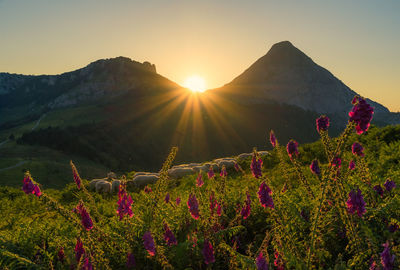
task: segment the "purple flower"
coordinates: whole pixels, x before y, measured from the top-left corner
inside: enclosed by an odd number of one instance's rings
[[[268,265],[265,258],[264,257],[262,252],[261,251],[256,259],[256,262],[257,270],[269,270]]]
[[[319,132],[322,131],[326,131],[328,129],[329,125],[329,118],[326,116],[324,115],[322,116],[317,119],[316,120],[317,131]]]
[[[331,166],[340,168],[341,166],[341,158],[339,156],[335,156],[332,160],[331,162]]]
[[[221,216],[222,212],[222,207],[220,203],[217,203],[217,211],[216,212],[218,216]]]
[[[168,226],[168,224],[166,223],[164,223],[164,239],[167,243],[168,246],[177,245],[177,241],[173,233]]]
[[[129,270],[130,269],[136,266],[136,263],[135,258],[133,254],[129,252],[127,255],[127,261],[126,266]]]
[[[359,97],[358,96],[354,96],[351,103],[353,104],[351,105],[355,105],[357,102]]]
[[[60,247],[59,251],[57,253],[57,257],[58,261],[61,261],[59,262],[64,263],[66,256],[65,258],[64,248],[62,247]]]
[[[314,159],[310,165],[310,168],[311,172],[317,175],[320,175],[321,173],[319,166],[318,160],[316,159]]]
[[[156,250],[154,240],[152,236],[150,231],[148,231],[144,233],[143,237],[143,241],[145,249],[146,249],[150,256],[154,256],[156,252]]]
[[[240,168],[237,162],[235,162],[234,167],[237,172],[241,171],[240,170]]]
[[[168,204],[170,200],[170,195],[171,194],[167,193],[164,200],[166,204],[167,203]]]
[[[90,230],[93,228],[93,222],[89,214],[84,206],[82,202],[79,202],[79,203],[76,208],[76,209],[81,216],[81,221],[84,228],[89,231]]]
[[[377,263],[372,259],[374,258],[371,258],[370,262],[371,261],[369,270],[379,270]]]
[[[381,255],[381,263],[383,267],[384,270],[390,270],[394,269],[394,265],[395,255],[391,255],[390,252],[389,244],[387,241],[384,245],[383,243],[384,250],[383,251],[380,255]]]
[[[77,242],[74,250],[75,252],[75,258],[77,262],[79,262],[82,256],[83,254],[84,256],[85,252],[82,241],[81,242],[80,238],[77,238]]]
[[[198,219],[199,217],[199,205],[196,197],[195,194],[190,194],[187,203],[188,208],[191,215],[194,219]]]
[[[351,160],[349,163],[349,169],[352,170],[355,168],[355,164],[354,160]]]
[[[79,190],[81,187],[81,179],[77,170],[75,166],[72,161],[71,159],[70,163],[70,167],[71,165],[74,180]]]
[[[261,157],[260,159],[255,151],[253,154],[252,161],[250,166],[252,173],[255,178],[259,178],[262,177],[262,167],[263,161],[262,163]]]
[[[207,174],[208,175],[208,179],[210,179],[214,177],[215,175],[215,173],[214,173],[212,165],[211,165]]]
[[[373,107],[370,106],[366,101],[366,100],[360,97],[358,97],[353,99],[354,105],[353,109],[349,112],[349,117],[350,117],[349,121],[357,123],[356,130],[359,135],[368,130],[374,111]]]
[[[215,262],[214,254],[213,249],[213,247],[210,241],[206,239],[204,242],[204,246],[202,251],[205,264],[207,264]]]
[[[399,229],[399,225],[397,224],[391,224],[388,228],[389,232],[394,233],[395,232]]]
[[[243,219],[247,219],[250,215],[251,211],[251,200],[250,195],[247,191],[247,197],[245,201],[245,204],[241,210],[241,214],[243,218]]]
[[[270,139],[269,137],[271,145],[275,148],[277,143],[276,137],[273,131],[272,129],[270,132]]]
[[[385,183],[384,184],[385,187],[388,192],[392,192],[390,191],[396,187],[396,186],[395,182],[392,180],[387,179]]]
[[[378,195],[383,196],[384,192],[383,187],[382,189],[381,185],[376,185],[372,188],[377,192]]]
[[[222,168],[220,174],[221,177],[227,177],[228,174],[225,166],[222,166]]]
[[[298,148],[298,143],[296,141],[292,140],[290,140],[287,145],[287,152],[290,158],[291,158],[292,160],[293,156],[297,156],[299,155]]]
[[[363,150],[364,150],[362,146],[362,145],[357,142],[356,142],[354,143],[353,143],[352,147],[352,151],[353,155],[361,156],[363,157],[364,155]]]
[[[201,173],[200,171],[196,180],[196,185],[197,187],[201,187],[204,183],[203,178]]]
[[[117,213],[119,216],[120,217],[119,220],[122,220],[125,215],[129,216],[131,218],[133,215],[132,207],[133,201],[130,195],[128,197],[126,192],[124,192],[121,196],[118,201],[118,206]]]
[[[180,205],[181,200],[180,197],[177,197],[176,200],[176,204],[179,205]]]
[[[34,183],[29,173],[30,172],[27,172],[24,177],[23,181],[23,185],[22,190],[27,194],[33,194],[37,196],[38,197],[42,196],[40,195],[42,194],[38,185]]]
[[[274,208],[274,204],[271,196],[272,192],[271,190],[265,182],[264,180],[260,185],[258,193],[259,200],[261,204],[264,208],[268,207],[273,209]]]
[[[353,214],[357,211],[358,216],[361,217],[366,211],[365,206],[365,202],[361,193],[361,189],[357,189],[357,191],[353,190],[350,191],[349,196],[349,197],[346,203],[347,207],[349,213]]]
[[[91,262],[90,262],[88,257],[85,257],[84,262],[83,260],[83,265],[81,269],[84,270],[93,270],[93,266],[92,266]]]

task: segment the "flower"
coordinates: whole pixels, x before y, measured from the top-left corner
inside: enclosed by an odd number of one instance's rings
[[[394,181],[392,180],[387,179],[385,183],[384,184],[385,187],[388,192],[391,192],[392,189],[396,187],[396,185]]]
[[[298,143],[296,141],[292,140],[290,140],[287,145],[287,152],[290,158],[291,158],[292,160],[293,156],[297,156],[299,155],[298,148]]]
[[[351,160],[349,163],[349,169],[352,170],[355,168],[355,164],[354,160]]]
[[[89,214],[83,204],[82,202],[83,201],[79,202],[76,208],[76,209],[81,216],[81,221],[84,228],[89,231],[90,230],[93,228],[93,222]]]
[[[222,212],[222,208],[220,203],[217,203],[217,212],[216,212],[218,216],[221,216]]]
[[[38,197],[42,196],[40,195],[42,194],[38,185],[34,183],[29,173],[30,172],[26,172],[23,181],[23,185],[22,190],[27,194],[33,194],[37,196]]]
[[[317,175],[320,175],[321,171],[320,172],[319,164],[317,159],[314,159],[310,165],[310,168],[311,172]]]
[[[214,254],[213,249],[213,247],[210,241],[206,239],[204,242],[204,246],[202,251],[204,260],[205,263],[207,264],[215,262]]]
[[[265,182],[264,180],[260,185],[258,193],[259,200],[261,204],[264,208],[269,207],[273,209],[274,208],[274,204],[271,196],[272,192],[271,190]]]
[[[384,192],[383,187],[382,189],[381,185],[376,185],[372,188],[377,192],[378,195],[383,196]]]
[[[70,167],[71,165],[74,180],[79,190],[81,187],[81,179],[77,170],[75,166],[72,161],[71,159],[70,163]]]
[[[74,250],[75,252],[75,258],[77,262],[79,262],[82,256],[83,254],[84,256],[85,252],[82,241],[81,242],[80,238],[77,238],[77,242]]]
[[[88,257],[85,257],[84,261],[83,262],[82,270],[93,270],[93,266],[92,266],[91,262],[90,262]]]
[[[59,251],[57,253],[57,257],[58,261],[61,261],[59,262],[64,263],[66,256],[65,258],[64,248],[62,247],[60,247]]]
[[[199,217],[199,205],[196,197],[195,194],[190,194],[187,203],[188,208],[191,215],[194,219],[198,219]]]
[[[167,203],[168,204],[170,200],[170,195],[171,194],[167,193],[164,200],[166,204]]]
[[[354,106],[350,112],[349,111],[350,122],[354,122],[357,124],[356,129],[357,134],[361,134],[366,131],[367,131],[370,125],[374,111],[374,108],[369,105],[364,98],[359,97],[355,97],[352,102]]]
[[[152,192],[152,190],[150,186],[146,185],[144,189],[144,192],[148,194]]]
[[[212,191],[209,197],[210,203],[210,207],[209,207],[212,214],[215,208],[216,208],[218,204],[215,198],[215,195],[213,191]]]
[[[234,167],[237,172],[240,171],[240,168],[237,162],[235,162]]]
[[[356,192],[355,190],[350,191],[349,196],[349,197],[346,203],[347,207],[349,213],[354,214],[356,210],[359,217],[361,217],[366,211],[365,206],[365,202],[361,193],[361,190],[359,189],[358,188]]]
[[[399,229],[399,225],[397,224],[391,224],[388,228],[389,232],[394,233],[395,232]]]
[[[211,165],[207,174],[208,175],[208,179],[210,179],[214,177],[215,175],[215,174],[213,170],[213,166]]]
[[[394,265],[395,255],[391,255],[390,252],[389,243],[387,242],[384,244],[383,245],[384,249],[382,253],[380,254],[381,256],[381,263],[382,265],[384,270],[389,270],[394,269]]]
[[[251,164],[250,166],[252,173],[255,178],[259,178],[262,177],[262,166],[263,162],[262,162],[261,158],[259,158],[256,151],[254,151]]]
[[[201,187],[204,183],[203,178],[201,173],[200,171],[196,180],[196,185],[197,187]]]
[[[245,204],[241,210],[241,214],[243,218],[243,219],[247,219],[250,215],[251,211],[251,198],[249,193],[247,191],[247,196],[245,202]]]
[[[364,155],[363,150],[364,150],[362,146],[362,145],[357,142],[356,142],[354,143],[353,143],[352,147],[352,151],[353,155],[359,156],[363,157]]]
[[[173,233],[168,226],[168,224],[166,223],[164,223],[164,239],[167,243],[168,246],[177,245],[177,241]]]
[[[136,266],[136,263],[135,258],[133,254],[129,252],[127,255],[127,261],[126,266],[129,270],[130,269]]]
[[[228,174],[225,166],[223,164],[220,174],[221,177],[227,177]]]
[[[339,156],[335,156],[332,160],[331,162],[331,166],[335,167],[335,166],[339,168],[341,167],[341,158]]]
[[[261,251],[256,259],[256,262],[257,270],[268,270],[268,265],[265,258],[264,257],[262,252]]]
[[[154,256],[156,251],[154,240],[152,236],[150,231],[148,231],[144,233],[143,237],[143,241],[145,249],[146,249],[150,256]]]
[[[277,270],[282,270],[286,269],[284,267],[285,265],[282,258],[280,254],[277,250],[275,250],[274,255],[275,259],[274,261],[274,265],[275,265]]]
[[[318,132],[325,131],[328,129],[329,125],[329,118],[326,116],[324,115],[322,116],[317,119],[316,118],[316,122],[317,130]]]
[[[177,197],[176,200],[176,204],[179,205],[180,205],[181,200],[180,197]]]
[[[270,133],[270,139],[269,137],[271,145],[275,148],[277,143],[276,137],[273,130],[271,130]]]
[[[133,201],[130,194],[128,198],[126,191],[119,199],[118,202],[118,206],[117,213],[119,216],[120,217],[119,220],[122,220],[125,215],[129,216],[131,218],[133,215],[132,207]]]

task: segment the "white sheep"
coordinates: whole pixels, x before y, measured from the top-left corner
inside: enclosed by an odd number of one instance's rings
[[[112,193],[117,192],[119,191],[119,187],[121,183],[121,181],[119,180],[114,180],[113,182],[112,180],[111,186],[112,184],[111,191]]]
[[[103,180],[102,181],[98,181],[96,184],[96,192],[109,193],[111,193],[111,188],[112,186],[110,182]]]
[[[160,177],[155,174],[147,174],[143,175],[140,175],[136,176],[131,180],[130,180],[126,183],[131,186],[142,188],[149,184],[153,184],[156,183],[159,178]]]
[[[89,189],[91,190],[95,190],[96,188],[96,186],[97,182],[102,181],[104,181],[108,178],[102,178],[100,179],[94,179],[90,181],[89,185]]]
[[[195,172],[192,168],[188,167],[174,167],[168,170],[168,174],[171,178],[178,179],[188,175],[194,174]]]

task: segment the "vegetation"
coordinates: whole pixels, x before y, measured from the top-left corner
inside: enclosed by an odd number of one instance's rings
[[[23,190],[9,187],[0,187],[0,266],[6,269],[84,269],[124,269],[132,267],[139,269],[364,269],[398,269],[400,252],[400,196],[399,192],[400,126],[390,126],[383,128],[365,127],[357,119],[350,122],[340,137],[334,138],[328,136],[328,123],[321,121],[317,123],[321,141],[298,147],[294,140],[285,148],[271,135],[272,151],[261,159],[255,151],[252,159],[240,162],[237,170],[227,171],[228,175],[218,172],[210,180],[206,171],[201,174],[204,185],[195,175],[176,180],[168,178],[167,171],[174,159],[177,149],[173,148],[161,170],[159,182],[142,190],[121,186],[118,194],[101,194],[88,191],[88,182],[81,179],[73,165],[73,178],[76,183],[69,184],[62,190],[43,189],[27,172],[24,178]],[[362,133],[354,134],[356,124]],[[32,176],[36,178],[35,170],[31,170]]]

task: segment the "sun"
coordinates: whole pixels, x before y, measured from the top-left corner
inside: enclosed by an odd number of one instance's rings
[[[187,88],[191,90],[193,92],[204,92],[206,89],[206,85],[205,80],[201,77],[197,75],[193,75],[187,78],[186,79],[183,85]]]

